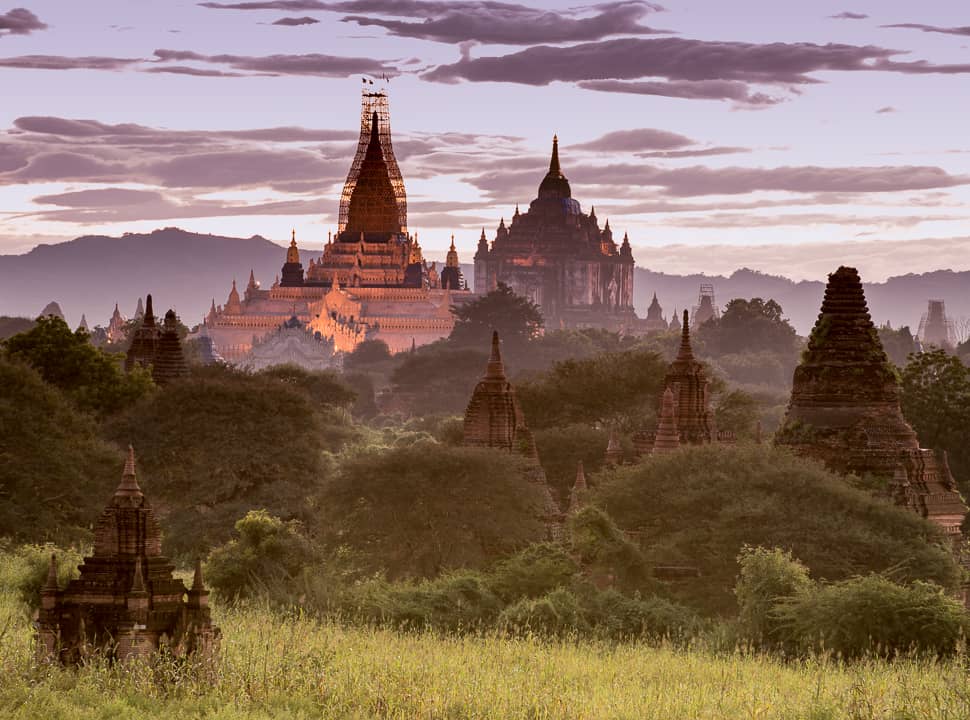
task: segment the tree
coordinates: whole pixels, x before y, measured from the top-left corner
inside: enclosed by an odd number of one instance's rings
[[[698,329],[697,336],[707,353],[716,357],[722,354],[767,351],[782,354],[793,354],[797,352],[798,342],[796,331],[783,316],[783,309],[775,300],[758,298],[748,300],[737,298],[729,301],[723,314],[717,319],[712,319]]]
[[[497,450],[449,446],[426,440],[385,450],[371,449],[342,457],[338,471],[326,483],[318,497],[317,532],[331,551],[343,547],[358,554],[362,571],[384,571],[389,578],[434,576],[448,569],[483,567],[491,561],[545,537],[546,529],[539,517],[542,506],[542,489],[527,479],[523,459]]]
[[[544,321],[538,306],[527,298],[516,294],[510,287],[499,282],[497,288],[484,296],[470,302],[454,306],[451,311],[455,317],[455,325],[449,339],[455,344],[487,349],[493,329],[497,330],[506,346],[520,345],[537,336],[543,328]]]
[[[734,432],[737,438],[750,440],[754,438],[758,419],[758,402],[749,394],[740,390],[732,390],[721,395],[714,410],[716,427]]]
[[[764,445],[710,446],[686,447],[601,476],[592,500],[607,511],[620,528],[639,531],[641,546],[653,564],[697,567],[701,577],[680,582],[675,591],[684,601],[710,613],[734,613],[735,560],[744,545],[784,548],[800,559],[819,580],[838,580],[862,573],[894,569],[900,580],[926,579],[951,589],[959,583],[960,571],[941,529],[918,515],[849,485],[845,479],[826,470],[822,465]]]
[[[391,381],[394,393],[399,404],[410,408],[415,414],[460,413],[464,411],[474,387],[487,365],[489,344],[485,344],[478,348],[456,347],[446,342],[438,342],[418,348],[415,352],[401,353],[399,363],[391,373]]]
[[[914,356],[901,372],[901,404],[905,417],[917,433],[922,446],[948,453],[951,469],[965,491],[970,487],[970,447],[967,442],[967,428],[970,424],[970,369],[954,356],[941,349],[934,349]]]
[[[121,477],[123,456],[119,449],[99,439],[94,419],[78,410],[58,389],[44,382],[36,370],[24,364],[0,357],[0,505],[0,537],[11,537],[21,541],[38,541],[49,540],[69,542],[90,538],[88,529],[110,497]]]
[[[667,364],[660,355],[651,351],[631,350],[622,352],[600,354],[583,360],[568,360],[556,363],[551,370],[530,381],[518,384],[517,390],[528,424],[536,429],[580,423],[607,423],[618,420],[632,426],[640,420],[645,408],[651,414],[662,389]]]
[[[879,339],[888,357],[896,366],[901,368],[907,364],[909,356],[917,351],[917,344],[909,327],[905,326],[894,330],[888,323],[878,328]]]
[[[382,340],[366,340],[355,347],[353,351],[346,355],[344,359],[344,368],[348,370],[360,370],[389,361],[392,357],[387,343]]]
[[[55,316],[37,318],[35,327],[28,331],[14,336],[3,342],[3,348],[9,357],[25,362],[35,368],[46,382],[60,389],[82,409],[105,415],[118,411],[148,393],[154,387],[149,372],[138,367],[128,374],[122,371],[119,358],[91,345],[87,331],[80,329],[73,333],[63,320]]]

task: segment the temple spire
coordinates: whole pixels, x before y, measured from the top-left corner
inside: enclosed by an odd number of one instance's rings
[[[126,497],[137,496],[141,496],[142,492],[136,478],[135,457],[133,448],[130,444],[128,448],[128,453],[124,467],[122,479],[118,487],[115,492],[116,497],[122,496]]]
[[[485,378],[505,380],[504,364],[501,357],[499,335],[497,331],[493,331],[491,346],[491,352],[485,375]]]
[[[579,459],[577,467],[577,472],[575,481],[570,493],[568,512],[573,514],[579,511],[584,503],[585,496],[588,490],[588,486],[584,471],[583,461]]]
[[[147,294],[146,298],[144,314],[142,322],[144,326],[153,326],[155,323],[155,319],[153,311],[152,294]]]
[[[558,136],[554,134],[553,141],[552,153],[550,161],[549,173],[559,175],[561,174],[558,146]]]
[[[692,348],[691,347],[690,337],[689,314],[687,308],[683,312],[683,322],[681,330],[681,342],[677,358],[677,360],[693,360]]]
[[[656,454],[668,452],[675,450],[680,446],[680,436],[677,424],[674,393],[668,386],[663,393],[659,422],[653,445],[652,453]]]

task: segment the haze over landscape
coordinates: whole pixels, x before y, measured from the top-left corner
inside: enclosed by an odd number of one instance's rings
[[[561,137],[563,166],[582,205],[630,236],[638,266],[666,273],[729,274],[741,266],[798,280],[821,280],[841,262],[852,263],[868,282],[912,272],[970,269],[970,202],[965,88],[970,70],[965,17],[958,4],[884,2],[781,4],[765,1],[657,5],[634,1],[578,8],[556,3],[515,4],[280,1],[141,4],[104,0],[93,5],[40,0],[27,9],[0,11],[0,253],[23,253],[33,246],[91,234],[119,235],[174,225],[196,232],[235,237],[261,235],[282,244],[293,226],[307,249],[319,249],[336,223],[336,201],[355,137],[359,76],[389,77],[397,156],[408,182],[410,219],[430,255],[445,253],[451,233],[467,259],[482,225],[489,231],[531,197],[554,131]]]

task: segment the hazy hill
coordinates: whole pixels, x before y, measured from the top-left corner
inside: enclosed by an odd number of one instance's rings
[[[199,322],[214,296],[217,303],[225,303],[233,277],[243,291],[251,268],[262,283],[272,283],[284,260],[285,248],[259,236],[237,238],[191,233],[175,228],[166,228],[147,234],[129,234],[122,237],[88,236],[55,245],[40,245],[24,255],[0,256],[0,315],[35,316],[50,300],[56,300],[73,326],[84,312],[90,325],[106,324],[116,301],[127,316],[133,313],[138,298],[152,291],[159,311],[173,305],[189,326]],[[781,304],[800,333],[807,333],[816,319],[825,282],[798,282],[741,268],[729,277],[697,275],[677,276],[637,268],[635,302],[638,312],[643,315],[655,291],[666,313],[696,305],[700,283],[713,283],[720,307],[733,297],[772,297]],[[874,320],[880,323],[889,321],[895,326],[907,324],[915,331],[929,298],[944,299],[952,318],[970,317],[970,272],[941,271],[891,278],[885,283],[866,285]],[[304,265],[321,251],[300,250]],[[462,268],[470,283],[474,274],[469,263]]]

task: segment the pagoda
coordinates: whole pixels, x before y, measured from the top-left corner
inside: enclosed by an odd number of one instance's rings
[[[36,622],[38,660],[74,665],[96,655],[118,660],[145,658],[164,647],[177,656],[195,653],[209,655],[217,649],[220,629],[212,625],[200,563],[196,565],[194,581],[190,589],[173,576],[174,565],[161,554],[161,531],[153,511],[136,478],[134,453],[130,446],[121,481],[94,528],[94,550],[79,567],[80,576],[62,589],[58,585],[56,559],[52,554],[47,579],[41,591],[41,605]]]
[[[333,346],[333,353],[349,352],[366,339],[382,339],[394,354],[447,337],[455,325],[450,306],[466,302],[471,296],[461,276],[458,254],[453,241],[442,272],[426,262],[417,234],[408,231],[406,192],[401,172],[393,152],[387,93],[366,84],[362,95],[359,143],[340,198],[337,233],[329,233],[320,258],[303,263],[295,231],[291,235],[279,279],[268,288],[261,288],[252,276],[242,299],[234,286],[224,307],[213,306],[204,323],[218,353],[229,362],[247,364],[254,347],[267,336],[275,333],[293,317]],[[330,357],[318,357],[307,344],[306,367],[314,367]]]
[[[157,355],[161,332],[157,325],[153,310],[153,303],[151,294],[147,294],[145,309],[140,323],[133,333],[124,364],[125,371],[130,372],[136,365],[147,368],[152,367]]]
[[[684,310],[681,328],[681,341],[677,356],[668,368],[664,382],[665,388],[672,390],[677,428],[680,442],[690,444],[706,444],[714,441],[717,435],[715,430],[714,417],[709,405],[709,380],[704,365],[694,357],[691,345],[688,311]]]
[[[615,242],[608,222],[600,229],[594,210],[584,214],[579,202],[572,198],[570,185],[560,166],[558,138],[554,137],[549,168],[526,212],[520,213],[517,205],[509,227],[502,218],[490,248],[483,233],[475,257],[475,290],[483,294],[503,283],[540,306],[548,328],[601,327],[616,331],[633,329],[638,321],[633,308],[634,260],[629,240],[625,234],[620,245]]]
[[[178,332],[178,322],[177,317],[172,309],[167,310],[161,329],[157,325],[153,310],[152,297],[150,293],[146,298],[145,309],[139,326],[134,332],[125,360],[125,371],[129,372],[136,366],[150,369],[153,379],[157,384],[164,385],[188,374],[188,369]]]
[[[920,448],[916,434],[903,417],[900,406],[898,380],[883,349],[869,313],[860,277],[855,268],[841,267],[829,276],[821,309],[803,357],[794,373],[792,394],[784,422],[775,437],[776,444],[790,447],[797,453],[816,458],[835,472],[882,479],[887,494],[938,524],[956,540],[961,537],[960,525],[968,512],[946,463],[930,450]]]
[[[680,437],[677,425],[674,394],[670,387],[667,387],[662,396],[662,403],[659,421],[652,448],[652,454],[661,454],[677,450],[680,445]]]
[[[658,300],[655,292],[648,308],[646,317],[640,325],[641,331],[647,334],[652,334],[666,332],[668,329],[668,324],[663,315],[663,310]]]

